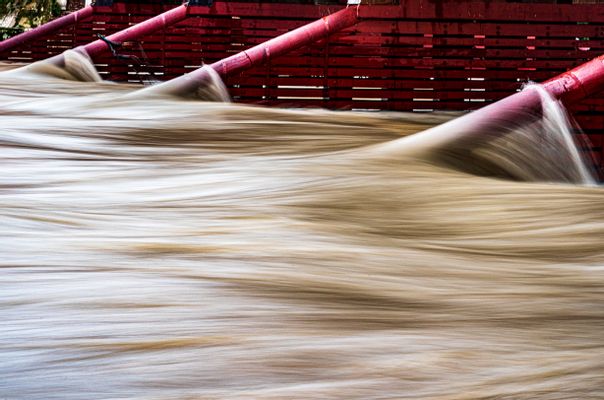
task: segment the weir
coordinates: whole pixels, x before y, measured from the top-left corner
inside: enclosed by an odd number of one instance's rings
[[[562,101],[599,128],[598,113],[604,106],[592,98],[603,89],[601,57],[565,73],[560,54],[571,54],[573,67],[595,57],[602,47],[575,55],[567,48],[586,45],[604,27],[604,13],[579,14],[561,5],[561,16],[544,13],[544,7],[496,0],[469,3],[459,0],[409,2],[339,11],[342,5],[271,3],[218,2],[213,8],[190,6],[183,22],[135,44],[166,83],[140,90],[142,86],[109,82],[132,81],[133,62],[111,58],[102,43],[88,48],[99,57],[92,62],[82,50],[63,53],[64,69],[41,61],[36,67],[0,72],[0,273],[0,398],[7,399],[101,399],[326,399],[604,399],[604,187],[595,185],[572,138],[573,127]],[[128,5],[98,6],[105,17],[66,33],[11,53],[13,62],[28,52],[36,62],[96,39],[91,33],[113,34],[165,9],[128,0]],[[534,20],[548,25],[539,41],[565,50],[536,50]],[[419,111],[468,110],[488,106],[426,132],[456,115]],[[529,76],[536,84],[510,96]],[[333,32],[329,40],[292,50]],[[521,22],[496,24],[498,14]],[[363,22],[336,34],[334,29],[359,20]],[[512,26],[519,44],[510,52]],[[383,157],[371,150],[393,149]],[[347,109],[338,112],[304,106]],[[127,42],[119,53],[136,48]],[[0,71],[16,67],[0,62]],[[418,112],[374,112],[369,109]]]
[[[384,109],[402,111],[470,110],[483,103],[487,105],[463,121],[471,127],[489,126],[500,122],[528,118],[530,109],[538,113],[540,105],[538,96],[528,91],[500,100],[527,80],[542,81],[551,76],[552,65],[569,66],[570,60],[558,60],[561,56],[578,59],[594,55],[597,47],[590,46],[600,14],[589,13],[593,5],[556,5],[555,9],[540,5],[492,3],[489,7],[476,3],[465,2],[461,13],[456,2],[444,1],[441,8],[428,5],[421,7],[412,4],[390,5],[368,4],[342,18],[343,26],[363,20],[353,35],[330,40],[322,59],[315,56],[304,56],[296,66],[296,56],[269,65],[266,75],[257,73],[231,85],[233,99],[272,105],[287,104],[336,108]],[[116,43],[135,39],[189,18],[202,21],[185,25],[188,39],[193,31],[203,52],[198,58],[210,65],[224,78],[271,60],[302,45],[290,42],[295,36],[290,32],[278,43],[271,41],[235,55],[228,43],[218,46],[212,33],[228,27],[249,37],[272,26],[281,30],[294,24],[293,18],[306,19],[317,12],[318,6],[279,3],[254,7],[248,3],[217,2],[211,8],[198,6],[179,7],[106,37]],[[579,124],[588,131],[597,153],[602,152],[602,139],[599,131],[604,119],[594,104],[601,104],[603,99],[595,99],[586,106],[576,104],[600,92],[601,59],[570,73],[561,75],[544,83],[547,91],[555,97],[572,106]],[[188,94],[207,73],[200,69],[167,83],[142,90],[137,96],[157,93]],[[162,42],[163,49],[149,52],[165,61],[166,77],[177,75],[171,56],[183,57],[183,50],[171,50],[171,35]],[[78,48],[93,57],[98,57],[110,48],[106,42],[98,40]],[[530,26],[512,24],[531,13],[537,18]],[[122,72],[115,62],[99,68]],[[565,19],[587,22],[566,27]],[[557,51],[562,47],[576,47],[576,53]],[[449,132],[442,137],[443,143],[456,136]],[[186,59],[187,68],[200,62],[194,59]],[[545,38],[556,36],[549,49]],[[336,24],[331,20],[326,26],[333,32]],[[61,55],[48,60],[61,64]],[[545,62],[546,56],[557,57],[557,61]],[[471,46],[472,52],[454,46]],[[124,72],[111,73],[119,80]],[[516,60],[518,55],[525,53],[528,58]],[[122,6],[111,11],[130,9]],[[498,100],[494,108],[487,104]],[[245,40],[221,39],[232,42]]]

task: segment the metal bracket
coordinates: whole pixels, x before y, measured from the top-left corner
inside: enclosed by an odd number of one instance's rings
[[[213,3],[213,0],[189,0],[188,3],[189,6],[204,6],[211,7]]]

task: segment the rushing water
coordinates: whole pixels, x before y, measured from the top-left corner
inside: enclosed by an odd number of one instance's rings
[[[447,121],[451,116],[265,109],[227,103],[129,96],[137,87],[99,82],[95,73],[74,55],[64,71],[43,66],[0,73],[0,256],[0,399],[151,399],[276,398],[399,399],[604,399],[604,191],[594,183],[570,139],[563,110],[544,95],[545,117],[527,126],[496,127],[509,133],[495,139],[415,153],[406,149],[403,137]],[[220,82],[214,81],[199,92],[207,99],[226,99]]]

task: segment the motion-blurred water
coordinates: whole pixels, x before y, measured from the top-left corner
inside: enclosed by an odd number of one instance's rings
[[[544,96],[545,117],[528,125],[501,126],[470,143],[413,153],[400,138],[448,120],[452,116],[267,109],[226,103],[163,98],[137,99],[127,95],[137,87],[100,82],[82,60],[75,56],[65,71],[42,66],[0,74],[0,399],[205,399],[209,398],[468,399],[604,399],[604,191],[595,185],[570,139],[563,110]],[[220,82],[213,81],[203,91],[205,99],[225,99]]]

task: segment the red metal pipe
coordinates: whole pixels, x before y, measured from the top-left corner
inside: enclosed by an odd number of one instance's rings
[[[177,23],[187,18],[187,5],[184,4],[165,12],[138,24],[108,36],[107,39],[118,44],[144,36]],[[92,58],[109,50],[109,45],[100,39],[78,48],[78,50],[83,50]]]
[[[541,85],[555,99],[559,100],[568,105],[574,103],[598,93],[604,90],[604,55],[603,55],[548,80]],[[522,116],[539,115],[541,111],[541,98],[535,91],[524,90],[469,114],[465,123],[470,123],[477,126],[483,125],[492,126],[494,122],[500,123],[511,122],[518,122],[518,118]]]
[[[274,58],[326,37],[336,32],[358,23],[358,7],[350,7],[334,13],[308,24],[269,40],[263,43],[209,65],[224,78],[263,63]],[[201,68],[164,83],[141,90],[138,94],[148,95],[153,94],[164,94],[181,95],[194,92],[198,88],[199,84],[208,78],[208,73],[205,68]]]
[[[542,112],[541,106],[542,99],[538,91],[529,88],[489,105],[443,124],[404,138],[375,147],[378,151],[395,154],[406,153],[416,153],[420,151],[429,151],[433,149],[450,147],[454,143],[459,147],[463,147],[466,140],[474,139],[478,137],[485,140],[506,134],[510,129],[499,129],[533,121],[540,117]],[[598,93],[604,91],[604,55],[603,55],[546,81],[542,85],[547,92],[555,99],[559,100],[568,105]]]
[[[211,64],[211,67],[223,77],[229,76],[263,63],[269,60],[329,36],[331,34],[354,25],[358,22],[357,13],[357,7],[353,7],[344,9],[286,33],[249,49],[224,59]],[[189,78],[193,78],[198,70],[190,74]]]
[[[149,34],[177,23],[183,20],[187,17],[188,6],[184,4],[130,27],[106,37],[110,41],[119,44]],[[83,53],[93,58],[101,54],[110,50],[109,45],[104,41],[99,39],[87,44],[73,49]],[[51,63],[60,66],[64,66],[64,59],[63,54],[60,54],[40,62]]]
[[[0,42],[0,54],[8,51],[20,45],[31,41],[52,33],[66,26],[71,25],[88,18],[93,14],[93,6],[88,6],[81,9],[51,21],[43,25]]]
[[[562,100],[565,104],[570,104],[600,92],[604,90],[604,54],[592,60],[545,82],[543,85],[548,92],[555,98]]]

